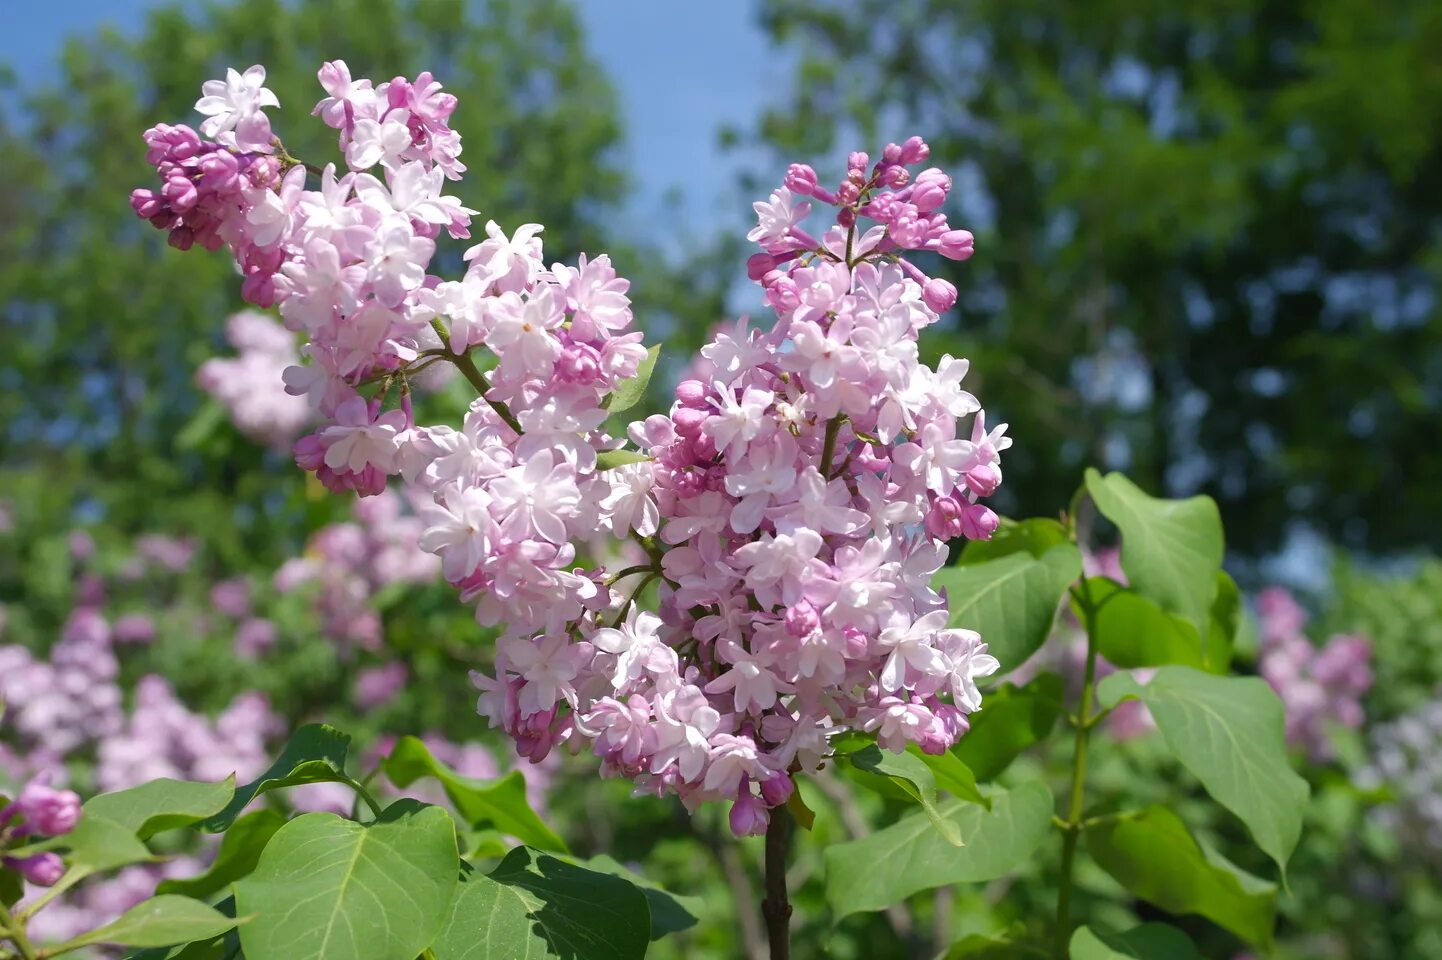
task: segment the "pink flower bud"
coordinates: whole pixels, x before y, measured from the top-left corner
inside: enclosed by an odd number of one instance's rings
[[[56,853],[44,852],[16,861],[8,861],[17,867],[27,882],[42,887],[51,887],[66,873],[64,863]]]
[[[786,630],[790,636],[798,638],[807,636],[817,629],[820,623],[819,613],[809,600],[803,598],[795,604],[788,608],[785,617]]]
[[[162,213],[164,209],[164,200],[152,190],[139,188],[132,191],[131,198],[131,207],[139,217],[149,219]]]
[[[990,509],[980,504],[969,504],[965,509],[961,517],[962,533],[967,539],[976,540],[989,540],[999,526],[999,517]]]
[[[949,230],[942,234],[937,243],[936,250],[947,258],[960,261],[970,258],[974,251],[974,238],[972,232],[965,230]]]
[[[965,480],[968,487],[979,497],[986,497],[991,495],[1001,483],[1002,477],[999,466],[994,463],[977,464],[965,473]]]
[[[765,834],[769,821],[769,812],[765,803],[760,799],[750,794],[748,785],[743,783],[743,792],[734,803],[730,812],[729,821],[731,829],[736,836],[760,836]]]
[[[923,288],[923,301],[936,313],[943,313],[951,308],[955,304],[958,294],[954,285],[944,279],[932,278],[926,282]]]
[[[769,273],[775,270],[778,264],[777,258],[770,254],[762,252],[753,255],[747,259],[747,273],[750,280],[759,282]]]
[[[904,166],[892,165],[884,168],[880,180],[883,186],[898,188],[905,186],[910,181],[910,175]]]
[[[902,163],[902,158],[903,150],[902,146],[893,142],[888,142],[884,148],[883,152],[882,159],[885,164],[893,165]]]
[[[786,804],[796,788],[791,776],[784,771],[777,771],[761,782],[760,786],[762,797],[767,805],[771,807],[777,807]]]
[[[22,790],[16,803],[31,829],[43,835],[56,836],[67,833],[74,827],[80,816],[81,804],[79,796],[72,791],[54,789],[42,783],[32,782]]]
[[[708,415],[704,410],[689,408],[683,408],[673,413],[673,420],[676,426],[677,434],[688,439],[694,439],[700,435],[701,427]]]
[[[869,155],[863,151],[852,151],[848,157],[848,171],[864,171],[870,162]]]
[[[923,213],[932,213],[943,205],[952,186],[951,178],[938,168],[928,168],[916,176],[910,200]]]
[[[961,536],[963,528],[962,519],[964,508],[953,496],[943,496],[935,499],[924,521],[924,527],[929,535],[939,540],[949,540]]]
[[[860,197],[860,189],[855,183],[848,180],[840,184],[837,191],[837,197],[840,202],[848,205],[853,203]]]
[[[784,185],[795,194],[802,195],[811,195],[817,186],[817,177],[813,168],[805,164],[790,164],[784,179]]]
[[[705,408],[707,395],[707,386],[699,380],[691,379],[680,382],[676,388],[676,397],[685,407]]]
[[[907,139],[902,146],[900,162],[907,165],[923,162],[929,157],[930,152],[929,147],[921,137],[914,136]]]

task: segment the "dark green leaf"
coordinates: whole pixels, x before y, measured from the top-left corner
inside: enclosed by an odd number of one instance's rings
[[[985,694],[981,710],[970,715],[971,728],[951,751],[973,772],[978,781],[992,780],[1006,768],[1022,750],[1048,737],[1062,711],[1062,679],[1055,674],[1043,673],[1021,688],[1008,683]]]
[[[349,736],[325,724],[312,724],[300,728],[291,736],[278,757],[266,771],[253,781],[238,788],[230,802],[217,814],[203,822],[202,827],[212,833],[227,830],[250,802],[263,793],[276,789],[308,783],[343,781],[347,780],[344,770],[350,740]]]
[[[1040,782],[1029,782],[1007,792],[995,794],[990,811],[977,804],[950,801],[940,806],[941,815],[953,821],[968,844],[960,849],[936,842],[934,828],[924,814],[912,814],[895,824],[859,840],[833,845],[825,849],[826,897],[837,920],[856,912],[882,910],[920,891],[950,884],[985,882],[1004,875],[1026,861],[1050,831],[1053,801],[1049,790]]]
[[[631,960],[645,956],[652,928],[647,899],[639,888],[619,877],[594,872],[523,847],[513,850],[489,877],[467,868],[463,873],[444,925],[431,946],[437,960],[541,960],[548,957],[569,960]]]
[[[286,822],[286,818],[276,811],[263,809],[241,816],[225,833],[215,860],[206,872],[193,878],[163,880],[157,887],[157,893],[173,893],[200,899],[213,895],[253,871],[265,847],[271,838]]]
[[[24,884],[23,879],[19,873],[8,868],[0,867],[0,904],[8,907],[18,902],[24,893]]]
[[[952,944],[938,960],[1050,960],[1050,954],[1038,947],[1005,939],[974,934],[965,937]]]
[[[978,631],[1001,663],[1002,674],[1016,668],[1038,650],[1050,632],[1059,603],[1069,586],[1081,573],[1080,552],[1069,543],[1050,548],[1039,559],[1024,551],[1010,553],[997,559],[943,568],[933,577],[933,586],[946,591],[950,612],[949,625]]]
[[[1121,933],[1101,933],[1084,926],[1075,931],[1070,943],[1070,960],[1201,960],[1195,946],[1186,934],[1174,927],[1159,923],[1147,923]]]
[[[444,920],[457,882],[458,858],[453,820],[444,809],[405,799],[390,805],[375,822],[363,825],[328,813],[305,814],[287,823],[271,839],[252,874],[234,883],[238,913],[255,915],[254,921],[240,929],[246,960],[413,960],[432,941]]]
[[[532,809],[526,796],[525,782],[518,770],[492,781],[483,781],[462,776],[433,756],[423,742],[414,737],[407,736],[400,739],[384,763],[384,771],[394,785],[403,789],[422,777],[433,777],[441,783],[450,801],[471,826],[487,823],[533,847],[562,852],[568,851],[564,841],[548,827]]]
[[[668,934],[688,929],[697,923],[697,918],[705,909],[704,901],[698,897],[680,896],[670,892],[631,870],[608,855],[602,854],[581,863],[586,868],[625,879],[640,889],[647,899],[650,911],[651,928],[650,939],[654,941]]]
[[[1109,676],[1098,686],[1101,702],[1110,707],[1126,697],[1137,697],[1147,705],[1173,754],[1201,782],[1211,796],[1242,820],[1259,846],[1285,871],[1286,862],[1298,842],[1309,792],[1308,784],[1291,769],[1284,742],[1283,706],[1268,684],[1257,678],[1219,677],[1184,667],[1164,667],[1144,687],[1123,672]]]
[[[1204,852],[1179,818],[1166,807],[1153,806],[1129,818],[1104,822],[1085,829],[1088,848],[1095,860],[1122,885],[1138,896],[1174,914],[1201,915],[1264,949],[1270,946],[1276,910],[1274,885],[1243,873],[1215,856]]]
[[[225,807],[235,793],[235,782],[233,776],[219,783],[189,782],[163,778],[147,782],[136,787],[91,798],[83,806],[83,815],[103,818],[131,830],[143,840],[163,831],[191,825],[212,816]]]

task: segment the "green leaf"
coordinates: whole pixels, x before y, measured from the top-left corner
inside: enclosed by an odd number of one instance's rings
[[[63,837],[63,844],[71,850],[67,860],[71,870],[83,876],[153,859],[151,852],[145,844],[139,840],[132,829],[97,816],[82,816],[72,831]]]
[[[526,796],[525,781],[518,770],[490,782],[464,777],[434,757],[422,741],[409,735],[400,739],[383,764],[386,775],[396,787],[403,789],[422,777],[433,777],[441,783],[450,801],[465,820],[473,827],[488,822],[497,829],[539,849],[567,852],[566,843],[546,825],[530,806]]]
[[[1094,616],[1098,652],[1116,667],[1127,669],[1175,664],[1203,668],[1204,658],[1196,626],[1183,618],[1167,612],[1154,602],[1106,577],[1087,578],[1087,590],[1096,609]],[[1081,605],[1073,598],[1072,606],[1078,617],[1082,619]]]
[[[1111,674],[1098,686],[1101,702],[1109,707],[1128,697],[1138,697],[1148,706],[1171,752],[1203,785],[1211,796],[1242,820],[1261,849],[1273,859],[1285,875],[1286,862],[1299,840],[1309,785],[1291,769],[1285,747],[1282,703],[1261,678],[1220,677],[1183,667],[1163,667],[1145,687],[1124,673]]]
[[[252,875],[235,883],[237,911],[255,915],[255,920],[241,928],[241,943],[248,960],[414,960],[440,930],[457,883],[458,858],[453,820],[445,810],[406,798],[389,806],[376,821],[365,825],[328,813],[305,814],[289,822],[272,837]]]
[[[316,782],[343,782],[347,780],[344,770],[350,740],[349,736],[325,724],[311,724],[298,729],[286,743],[279,756],[266,771],[253,781],[238,788],[230,802],[218,813],[201,824],[202,828],[211,832],[220,832],[229,828],[251,801],[261,794],[280,788]]]
[[[83,815],[103,818],[131,830],[143,840],[163,831],[191,825],[214,815],[224,808],[235,793],[235,780],[232,776],[219,783],[190,782],[163,778],[147,782],[136,787],[91,798],[83,806]]]
[[[991,653],[1000,660],[1002,674],[1016,668],[1041,647],[1051,629],[1060,599],[1081,572],[1081,553],[1069,543],[1050,548],[1039,559],[1024,551],[1011,553],[997,559],[942,568],[933,579],[933,586],[946,590],[950,610],[949,625],[976,630],[989,645]]]
[[[140,903],[112,922],[48,950],[46,956],[54,956],[90,945],[106,943],[134,947],[160,947],[216,937],[237,925],[237,919],[225,916],[212,907],[188,897],[163,895]]]
[[[1051,548],[1068,542],[1066,527],[1055,520],[1047,518],[1032,518],[1020,521],[1003,519],[1000,526],[989,540],[968,541],[963,550],[960,562],[964,564],[983,562],[1000,558],[1018,552],[1025,552],[1040,560]]]
[[[1217,577],[1223,557],[1224,541],[1219,511],[1212,498],[1201,496],[1178,500],[1152,498],[1119,472],[1103,476],[1093,469],[1086,470],[1086,486],[1099,510],[1117,526],[1122,536],[1121,563],[1133,590],[1194,624],[1199,631],[1205,629],[1209,611],[1217,592]]]
[[[934,777],[937,788],[944,790],[961,799],[990,807],[990,799],[980,792],[974,775],[970,768],[951,751],[936,755],[925,753],[915,743],[908,745],[908,753],[924,762]]]
[[[195,449],[229,421],[229,416],[225,408],[216,400],[207,398],[200,406],[192,417],[175,435],[174,443],[176,449],[182,451]]]
[[[1195,946],[1185,933],[1167,924],[1147,923],[1121,933],[1111,934],[1098,932],[1084,926],[1075,931],[1070,943],[1070,960],[1202,960]]]
[[[801,781],[793,780],[794,788],[785,805],[799,826],[808,831],[814,829],[815,815],[814,809],[808,806],[802,793]]]
[[[8,907],[18,902],[24,894],[24,880],[18,872],[4,867],[0,867],[0,905]]]
[[[1232,578],[1224,572],[1217,574],[1217,592],[1208,616],[1206,643],[1201,642],[1195,625],[1182,617],[1167,612],[1150,600],[1104,577],[1089,578],[1087,582],[1092,600],[1097,606],[1095,617],[1099,652],[1112,664],[1126,669],[1174,664],[1194,667],[1225,675],[1231,662],[1232,651],[1242,612],[1240,595]],[[1080,606],[1073,597],[1073,608],[1080,620],[1082,615]]]
[[[596,471],[603,471],[610,470],[625,465],[649,461],[651,457],[634,450],[617,449],[600,452],[597,456]]]
[[[1201,915],[1266,950],[1270,947],[1276,911],[1274,886],[1242,872],[1203,850],[1177,816],[1165,807],[1153,806],[1131,818],[1101,823],[1085,829],[1088,848],[1095,860],[1122,885],[1138,896],[1174,914]]]
[[[639,888],[617,876],[591,871],[521,846],[513,850],[489,877],[468,868],[463,873],[443,927],[430,947],[437,960],[539,960],[544,957],[572,960],[631,960],[645,956],[652,928],[647,899]]]
[[[923,814],[912,814],[889,827],[858,840],[829,846],[823,854],[826,868],[826,898],[837,920],[856,912],[882,910],[922,890],[950,884],[984,882],[1002,876],[1026,861],[1050,832],[1053,800],[1048,788],[1041,782],[1028,782],[1010,791],[994,795],[991,811],[975,804],[952,800],[940,806],[941,815],[955,823],[968,845],[960,849],[936,843],[932,824]]]
[[[240,960],[241,948],[237,930],[232,928],[220,936],[197,940],[169,947],[155,947],[142,949],[126,954],[125,960]],[[215,909],[227,918],[235,916],[234,897],[228,897],[215,904]]]
[[[996,938],[978,934],[972,934],[961,939],[951,945],[938,960],[1050,960],[1051,955],[1046,951],[1038,947],[1009,940]]]
[[[936,808],[936,788],[934,775],[924,762],[909,753],[894,753],[882,750],[875,744],[850,755],[848,760],[859,769],[891,782],[910,798],[920,804],[926,816],[944,839],[953,846],[963,846],[963,839],[955,823],[941,816]]]
[[[986,693],[981,710],[970,715],[970,730],[951,751],[970,769],[978,781],[990,781],[1004,771],[1021,751],[1049,736],[1062,710],[1062,679],[1056,674],[1042,673],[1022,688],[1009,683]]]
[[[620,413],[629,409],[643,400],[650,380],[657,362],[661,348],[660,344],[654,344],[648,349],[646,358],[641,362],[634,378],[621,381],[615,390],[606,399],[603,405],[612,414]]]
[[[265,847],[272,837],[286,823],[286,818],[275,810],[262,809],[242,816],[224,833],[219,850],[214,861],[205,873],[189,878],[164,880],[157,887],[157,894],[173,893],[200,899],[213,895],[240,878],[249,875],[255,868]]]
[[[650,938],[653,942],[668,934],[688,929],[697,923],[697,918],[705,909],[704,901],[698,897],[681,896],[670,892],[631,870],[608,855],[601,854],[579,864],[592,870],[624,879],[638,887],[646,897],[650,911]]]

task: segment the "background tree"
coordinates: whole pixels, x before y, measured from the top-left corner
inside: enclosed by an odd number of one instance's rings
[[[1064,4],[986,0],[874,0],[845,4],[768,0],[762,17],[774,40],[799,52],[796,93],[790,103],[765,115],[758,134],[788,156],[821,156],[843,130],[871,143],[923,132],[940,167],[968,166],[952,197],[981,235],[976,259],[958,268],[937,267],[962,290],[959,328],[936,348],[973,357],[987,396],[1019,437],[1005,485],[1025,513],[1062,509],[1085,462],[1125,467],[1154,489],[1210,492],[1222,503],[1230,547],[1253,555],[1277,546],[1295,517],[1349,546],[1378,552],[1442,544],[1442,453],[1428,442],[1442,413],[1442,315],[1437,296],[1442,230],[1442,7],[1420,0],[1378,6],[1362,0]]]

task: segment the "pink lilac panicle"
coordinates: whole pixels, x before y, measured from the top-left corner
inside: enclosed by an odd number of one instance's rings
[[[770,807],[784,801],[793,771],[814,771],[829,754],[828,737],[848,729],[873,732],[886,748],[943,751],[965,732],[982,699],[975,683],[999,667],[977,633],[946,627],[945,598],[929,587],[952,538],[990,536],[998,521],[983,501],[999,486],[1006,425],[988,429],[978,400],[962,386],[968,362],[945,356],[935,370],[919,361],[918,334],[956,301],[954,288],[906,260],[909,249],[963,261],[974,252],[971,233],[953,228],[941,210],[952,182],[938,169],[911,170],[930,154],[920,137],[887,146],[876,164],[854,152],[835,191],[800,164],[758,210],[749,271],[776,317],[769,329],[740,325],[711,339],[668,412],[631,425],[624,438],[606,432],[609,397],[637,372],[647,353],[632,325],[627,283],[605,255],[547,266],[539,224],[508,231],[490,221],[458,281],[428,273],[440,233],[468,237],[471,212],[441,192],[445,178],[460,176],[459,140],[446,124],[456,102],[429,75],[372,84],[338,61],[322,66],[319,117],[337,131],[349,172],[326,166],[314,186],[267,155],[205,142],[183,128],[156,128],[147,137],[165,191],[136,191],[135,208],[184,246],[188,232],[232,247],[251,303],[277,306],[288,327],[304,335],[306,364],[286,371],[286,389],[309,400],[322,425],[295,444],[296,461],[329,489],[377,497],[397,474],[422,503],[418,539],[483,624],[501,626],[493,676],[477,676],[480,709],[535,762],[561,744],[600,755],[606,773],[634,778],[640,791],[678,794],[687,804],[731,799],[738,832],[762,830]],[[456,363],[481,393],[458,426],[416,424],[409,400],[409,376],[439,362]],[[580,565],[577,543],[593,544],[599,532],[645,546],[624,571]],[[602,464],[629,439],[645,458],[618,470]],[[804,220],[829,205],[835,220],[808,233]],[[260,102],[233,95],[227,119]],[[656,606],[644,609],[645,586],[656,585]]]
[[[1305,751],[1315,761],[1327,761],[1335,755],[1328,727],[1335,724],[1352,730],[1360,727],[1364,719],[1362,699],[1372,686],[1371,641],[1359,635],[1343,634],[1333,635],[1319,648],[1303,632],[1308,617],[1305,611],[1289,592],[1277,586],[1261,591],[1255,599],[1260,631],[1259,673],[1282,699],[1286,712],[1286,730],[1288,743]]]

